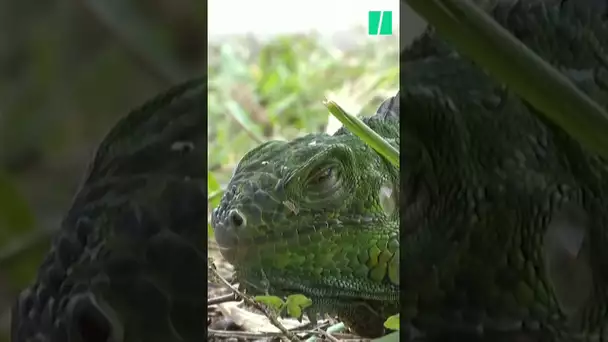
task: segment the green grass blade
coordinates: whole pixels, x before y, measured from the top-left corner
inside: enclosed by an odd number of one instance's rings
[[[332,115],[336,117],[346,128],[361,139],[367,144],[398,168],[399,168],[399,151],[374,131],[358,118],[347,113],[337,104],[333,101],[327,100],[323,103],[328,109]]]
[[[441,35],[452,42],[458,50],[467,55],[512,89],[565,131],[588,148],[608,158],[608,115],[604,109],[585,94],[568,79],[513,36],[505,29],[497,23],[484,11],[468,0],[405,0],[411,7],[437,29]]]

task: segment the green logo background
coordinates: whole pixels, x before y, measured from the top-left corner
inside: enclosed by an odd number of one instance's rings
[[[368,35],[392,35],[392,11],[368,11]]]

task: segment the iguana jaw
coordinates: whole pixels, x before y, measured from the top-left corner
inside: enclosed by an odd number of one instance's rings
[[[390,284],[375,284],[370,282],[366,284],[359,284],[364,286],[360,286],[349,284],[351,286],[343,286],[346,282],[336,278],[326,278],[319,280],[304,280],[306,279],[295,280],[278,272],[270,270],[266,271],[259,269],[249,269],[247,270],[236,267],[236,276],[242,287],[252,294],[269,294],[278,295],[303,294],[312,298],[323,298],[323,300],[332,300],[337,302],[344,301],[363,300],[398,301],[398,291],[397,287]],[[360,283],[367,283],[363,281]]]
[[[398,233],[391,225],[377,218],[355,218],[350,222],[340,222],[336,225],[318,224],[322,229],[308,229],[306,234],[300,234],[282,239],[271,239],[254,243],[248,240],[228,239],[224,236],[215,234],[224,257],[235,266],[237,279],[243,287],[253,294],[271,294],[275,295],[302,294],[325,301],[330,299],[335,302],[361,300],[398,301],[398,252]],[[292,229],[303,233],[305,229]],[[381,250],[378,246],[386,246]]]

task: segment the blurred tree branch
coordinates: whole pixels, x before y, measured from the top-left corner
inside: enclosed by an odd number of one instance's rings
[[[168,86],[184,80],[188,77],[188,73],[165,51],[157,46],[152,35],[153,30],[143,17],[134,9],[131,1],[115,0],[98,1],[94,0],[79,0],[82,5],[116,40],[121,46],[127,52],[152,75]]]

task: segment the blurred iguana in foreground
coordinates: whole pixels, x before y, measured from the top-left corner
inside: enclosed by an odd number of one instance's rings
[[[205,341],[206,298],[206,253],[205,249],[206,203],[206,177],[204,147],[206,143],[206,80],[200,79],[177,86],[131,113],[114,127],[100,145],[86,177],[39,272],[36,283],[23,291],[12,311],[12,342],[148,342]]]
[[[241,286],[251,293],[289,294],[301,293],[311,297],[316,306],[312,310],[335,313],[363,335],[376,336],[382,333],[382,322],[401,308],[402,325],[408,323],[430,340],[444,341],[449,338],[521,341],[608,341],[608,162],[585,150],[562,130],[534,113],[533,108],[454,50],[431,30],[418,39],[403,53],[401,70],[404,74],[400,111],[397,97],[387,101],[366,124],[399,147],[404,157],[401,173],[344,128],[333,135],[313,134],[288,142],[270,141],[248,152],[240,162],[212,219],[218,243],[226,259],[234,265]],[[536,1],[512,1],[489,9],[495,19],[546,60],[558,68],[605,108],[608,104],[608,14],[606,2],[570,0],[545,5]],[[399,221],[404,239],[399,241]]]

